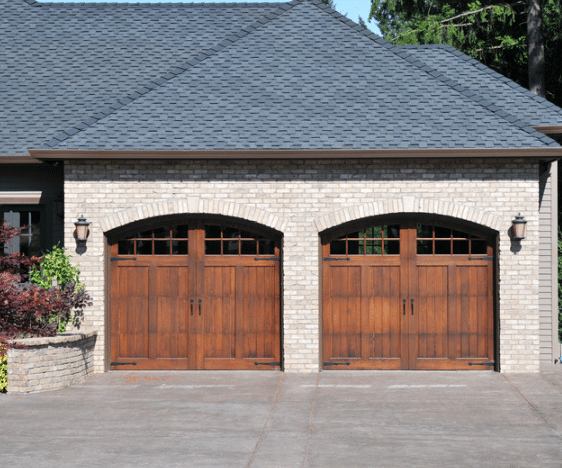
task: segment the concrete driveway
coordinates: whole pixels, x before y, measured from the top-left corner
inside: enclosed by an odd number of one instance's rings
[[[538,375],[506,375],[490,372],[406,372],[326,371],[319,374],[296,375],[272,372],[112,372],[91,377],[82,384],[48,393],[20,395],[0,395],[0,465],[19,467],[301,467],[562,467],[562,366],[552,365]]]

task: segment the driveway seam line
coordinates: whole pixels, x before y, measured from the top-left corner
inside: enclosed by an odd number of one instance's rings
[[[275,395],[274,399],[264,426],[259,436],[249,461],[246,468],[250,467],[257,452],[258,447],[261,441],[261,439],[265,431],[272,414],[277,401],[285,374],[283,373],[279,382],[277,391]]]
[[[505,375],[506,374],[501,374],[504,378],[510,385],[527,403],[530,407],[545,423],[560,439],[561,435],[555,426],[553,426],[539,410],[536,406],[531,403],[523,394]]]
[[[308,451],[311,435],[313,425],[313,421],[317,399],[320,374],[318,372],[314,394],[309,425],[309,431],[308,429],[307,439],[302,466],[304,468],[306,462]]]

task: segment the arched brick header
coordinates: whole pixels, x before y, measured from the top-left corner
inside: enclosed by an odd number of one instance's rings
[[[249,206],[218,200],[211,200],[195,198],[178,200],[171,200],[157,203],[138,205],[132,208],[115,213],[100,220],[100,226],[104,232],[141,220],[154,217],[177,214],[209,214],[235,217],[258,223],[281,232],[285,231],[288,221],[281,217],[264,210]]]
[[[501,217],[475,208],[435,199],[419,198],[411,196],[353,206],[329,213],[314,220],[318,232],[352,221],[364,218],[389,214],[406,213],[421,213],[434,214],[452,217],[472,222],[498,231],[509,228],[509,224]]]

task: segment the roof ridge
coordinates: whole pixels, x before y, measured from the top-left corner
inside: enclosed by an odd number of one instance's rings
[[[183,73],[224,49],[237,42],[238,40],[247,36],[262,26],[275,19],[301,2],[307,0],[293,0],[286,3],[279,3],[279,8],[273,12],[264,14],[262,18],[255,21],[243,27],[240,31],[230,34],[209,49],[202,50],[198,55],[190,58],[182,65],[176,67],[140,88],[119,99],[113,104],[100,111],[88,118],[66,129],[59,132],[48,141],[37,148],[52,148],[58,146],[59,143],[68,139],[94,125],[101,120],[153,90],[158,88],[175,77]]]
[[[560,109],[556,105],[544,98],[533,93],[528,89],[519,84],[480,62],[472,57],[448,44],[422,44],[420,45],[414,44],[412,45],[401,45],[395,47],[400,47],[405,50],[419,48],[439,48],[455,56],[470,65],[476,68],[483,73],[496,77],[510,87],[517,90],[536,101],[536,103],[551,109],[553,108]]]
[[[521,120],[517,117],[498,107],[478,94],[450,78],[449,77],[407,53],[410,60],[393,49],[400,49],[405,52],[401,46],[394,46],[390,44],[389,50],[416,67],[430,75],[437,80],[453,89],[472,101],[513,125],[523,131],[536,138],[549,146],[560,146],[556,141],[533,128],[528,122]],[[489,69],[485,65],[481,64],[484,68]],[[508,78],[509,82],[514,82]]]
[[[377,39],[385,40],[380,36],[375,33],[332,8],[321,0],[296,0],[301,2],[305,1],[313,4],[324,11],[332,16],[350,27],[356,31],[374,40]]]
[[[559,109],[557,106],[543,97],[531,92],[530,90],[522,86],[513,80],[510,79],[466,54],[458,50],[451,46],[443,49],[452,54],[478,69],[482,72],[491,76],[496,75],[503,82],[511,88],[516,89],[520,92],[533,99],[538,104],[545,107]]]
[[[330,14],[334,17],[350,27],[388,50],[417,68],[458,92],[467,98],[525,132],[536,138],[549,146],[560,146],[555,140],[536,130],[527,122],[523,121],[495,105],[459,83],[455,81],[406,52],[404,46],[394,45],[374,33],[337,12],[319,0],[304,0],[316,5],[323,10],[330,10]],[[505,77],[510,83],[516,83]],[[488,69],[485,65],[481,64],[483,68]],[[451,48],[453,51],[457,49]],[[459,54],[466,55],[461,52]]]

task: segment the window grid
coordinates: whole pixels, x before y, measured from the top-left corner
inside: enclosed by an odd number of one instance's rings
[[[354,256],[359,255],[398,255],[400,252],[400,243],[399,226],[394,225],[384,226],[375,226],[359,231],[348,233],[331,242],[330,245],[330,255],[336,255]]]
[[[138,233],[118,242],[119,247],[118,251],[120,255],[188,255],[188,231],[187,226],[178,226],[175,228],[158,228]]]
[[[483,238],[469,234],[460,231],[433,225],[425,225],[417,224],[417,255],[487,255],[487,241]]]
[[[242,230],[234,228],[214,225],[205,225],[205,254],[219,256],[232,255],[243,256],[241,255],[264,256],[275,255],[275,243],[273,240]]]

